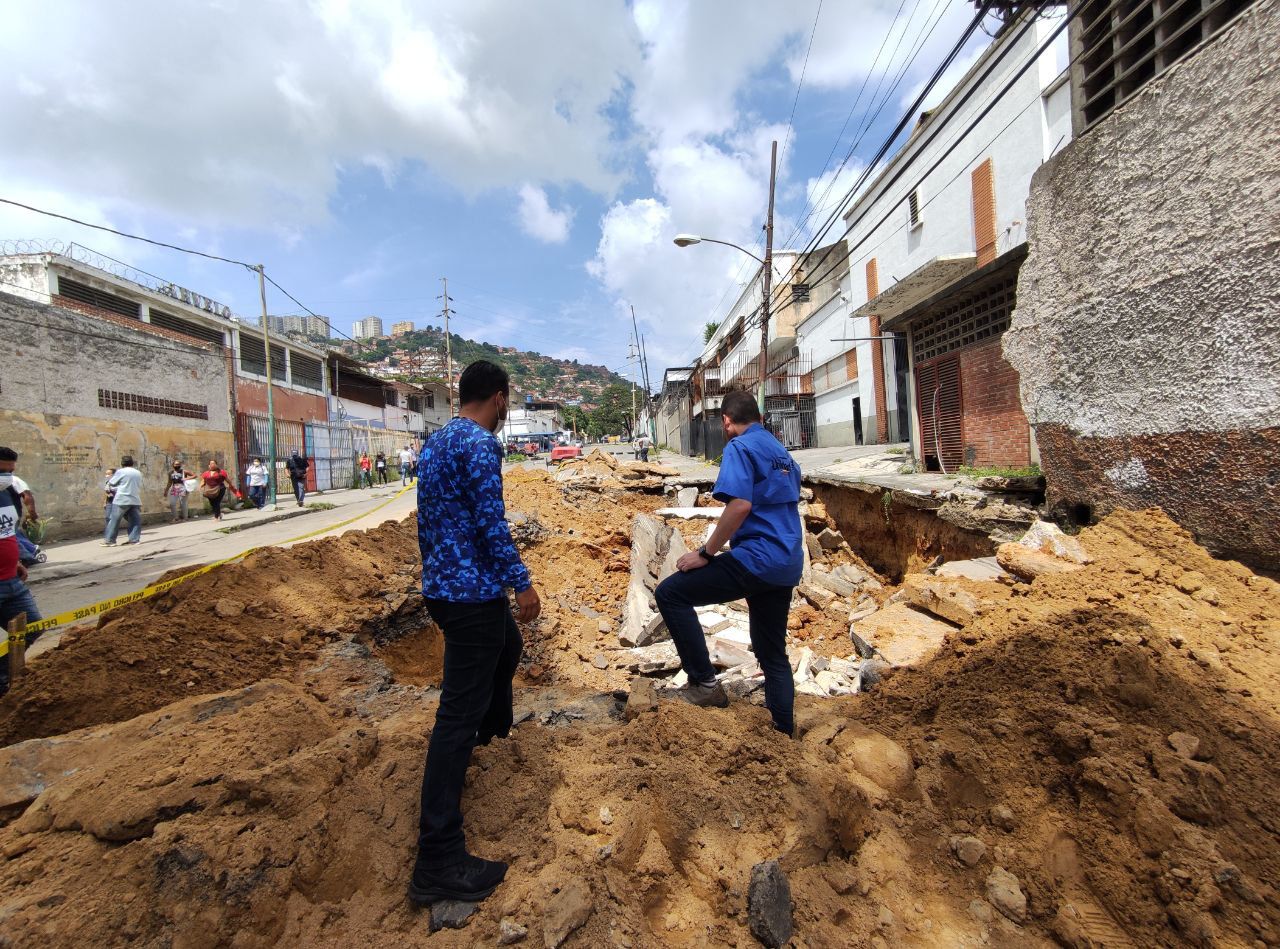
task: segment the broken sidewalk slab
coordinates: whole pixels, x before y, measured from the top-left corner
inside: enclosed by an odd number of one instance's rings
[[[997,548],[996,558],[999,565],[1015,577],[1027,581],[1032,581],[1042,575],[1071,572],[1082,569],[1082,564],[1061,558],[1040,550],[1030,548],[1018,543],[1006,543]]]
[[[633,519],[632,526],[630,564],[630,580],[624,605],[622,625],[619,632],[619,641],[625,645],[644,646],[663,636],[666,628],[653,620],[657,614],[653,591],[660,582],[676,570],[676,562],[688,549],[680,533],[651,515],[640,514]]]
[[[1077,564],[1085,564],[1092,561],[1077,538],[1066,534],[1053,523],[1037,520],[1027,531],[1018,542],[1022,546],[1058,557]]]
[[[695,508],[699,493],[699,488],[691,486],[678,488],[675,493],[676,499],[676,508]]]
[[[871,646],[892,666],[913,666],[929,660],[937,653],[947,635],[955,630],[955,626],[921,612],[899,601],[854,624],[851,632]]]
[[[901,589],[906,604],[961,626],[966,625],[974,620],[998,601],[1006,600],[1010,595],[1009,587],[1001,584],[982,584],[991,589],[981,596],[965,585],[965,581],[921,575],[909,575],[905,580]]]
[[[1010,576],[998,563],[996,557],[988,557],[965,560],[951,561],[944,563],[934,570],[934,575],[942,578],[955,577],[979,581],[996,581]]]

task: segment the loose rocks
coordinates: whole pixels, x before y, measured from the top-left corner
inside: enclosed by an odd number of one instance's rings
[[[500,945],[511,945],[524,939],[528,932],[527,928],[517,923],[509,917],[505,917],[500,921],[499,930],[499,937],[498,941]]]
[[[978,838],[971,836],[958,836],[950,838],[950,846],[957,859],[966,866],[972,867],[978,864],[986,854],[986,845]]]
[[[445,928],[459,929],[465,926],[467,922],[479,909],[479,904],[452,900],[446,900],[432,904],[430,911],[430,929],[433,933]]]
[[[773,949],[785,945],[792,935],[793,927],[790,886],[786,874],[776,860],[770,860],[753,866],[748,893],[748,923],[752,935],[764,945]]]
[[[1000,913],[1016,923],[1023,923],[1026,917],[1026,897],[1016,876],[1001,867],[996,867],[986,879],[986,894],[989,901]]]
[[[580,880],[575,879],[570,881],[548,901],[543,926],[544,945],[549,949],[556,949],[574,932],[583,926],[591,916],[593,909],[590,890],[586,884]]]

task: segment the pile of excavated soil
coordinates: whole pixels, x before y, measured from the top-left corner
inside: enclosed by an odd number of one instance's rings
[[[493,944],[505,919],[545,945],[748,945],[747,890],[753,865],[777,857],[790,877],[798,945],[1272,945],[1280,942],[1280,766],[1274,762],[1280,707],[1280,589],[1236,564],[1213,560],[1159,512],[1118,512],[1080,537],[1093,562],[1019,586],[949,638],[935,660],[892,674],[876,692],[840,700],[799,699],[800,741],[773,733],[762,709],[743,703],[712,711],[664,702],[627,723],[576,673],[593,618],[555,600],[548,612],[560,625],[527,638],[553,661],[557,689],[520,689],[517,706],[549,709],[475,755],[464,802],[471,848],[513,863],[507,881],[460,931],[429,935],[427,918],[403,898],[415,838],[421,765],[435,704],[415,685],[393,682],[387,667],[415,660],[364,640],[318,644],[291,681],[268,679],[222,695],[193,697],[138,718],[0,751],[0,929],[14,944],[159,943],[181,946]],[[566,507],[560,488],[541,475],[512,477],[513,509],[537,516],[548,533],[526,554],[547,600],[557,584],[614,611],[626,577],[608,569],[627,552],[614,524],[634,514],[601,495],[600,508]]]
[[[265,548],[236,563],[219,567],[162,595],[103,615],[97,627],[68,632],[56,649],[30,665],[24,679],[0,701],[0,744],[60,733],[84,726],[127,719],[185,697],[240,687],[274,675],[288,677],[299,663],[315,659],[315,646],[345,633],[371,628],[420,599],[420,565],[412,521],[388,522],[370,531],[353,531],[287,548]]]

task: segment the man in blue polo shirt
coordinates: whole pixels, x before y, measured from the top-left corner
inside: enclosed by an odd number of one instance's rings
[[[787,622],[793,587],[799,582],[803,568],[803,531],[798,511],[801,477],[798,465],[776,439],[760,423],[761,417],[754,399],[748,392],[734,391],[723,397],[722,424],[728,440],[713,495],[727,504],[712,535],[703,547],[680,558],[677,571],[657,586],[656,602],[676,647],[690,684],[679,692],[681,698],[699,706],[726,707],[729,698],[715,676],[695,607],[745,598],[748,603],[752,649],[765,677],[765,701],[777,730],[793,735],[794,682],[786,650]],[[728,541],[731,551],[716,555]]]

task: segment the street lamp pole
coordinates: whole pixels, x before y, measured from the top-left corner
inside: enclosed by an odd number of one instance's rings
[[[768,326],[771,314],[771,301],[773,266],[773,240],[776,179],[777,145],[776,139],[771,146],[771,152],[768,209],[765,228],[765,255],[763,260],[750,251],[734,243],[685,233],[677,234],[673,240],[677,247],[685,247],[704,242],[715,243],[735,248],[761,264],[762,289],[760,374],[758,404],[762,418],[764,414],[768,363]]]
[[[768,210],[765,229],[766,233],[765,257],[762,263],[762,307],[761,330],[760,385],[758,405],[763,420],[765,414],[765,409],[768,363],[768,347],[769,343],[768,328],[771,308],[770,303],[772,284],[772,265],[777,148],[776,140],[772,142]]]

